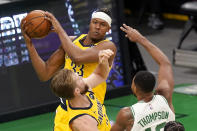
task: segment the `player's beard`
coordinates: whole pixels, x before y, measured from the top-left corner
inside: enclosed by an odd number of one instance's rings
[[[88,85],[86,84],[83,91],[81,91],[82,96],[83,95],[86,94],[89,89]]]
[[[102,39],[92,38],[91,41],[92,39],[92,43],[97,43],[103,40],[103,37]]]

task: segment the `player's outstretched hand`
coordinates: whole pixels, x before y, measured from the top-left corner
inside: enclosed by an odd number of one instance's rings
[[[129,40],[134,42],[138,42],[142,39],[144,38],[137,30],[132,28],[132,27],[126,25],[126,24],[122,24],[124,25],[119,28],[126,33],[125,36],[125,37],[129,38]]]
[[[28,29],[29,28],[25,27],[26,22],[24,18],[21,20],[21,21],[20,25],[22,34],[24,38],[26,44],[28,45],[32,45],[32,43],[31,39],[26,32]]]
[[[101,64],[105,64],[109,65],[109,61],[108,63],[109,58],[115,53],[111,50],[109,49],[105,49],[107,50],[103,50],[99,51],[99,63]]]

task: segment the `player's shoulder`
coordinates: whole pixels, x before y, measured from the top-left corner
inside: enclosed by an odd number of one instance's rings
[[[116,121],[117,124],[118,122],[118,126],[119,125],[125,129],[127,128],[131,129],[132,124],[133,126],[134,119],[132,114],[131,111],[130,107],[125,107],[121,109],[118,114]]]
[[[100,41],[99,44],[116,44],[114,42],[107,39]]]
[[[121,118],[123,120],[127,120],[132,117],[132,115],[131,108],[129,107],[125,107],[121,109],[120,110],[118,114],[120,119]]]
[[[162,95],[156,94],[158,95],[154,95],[154,99],[158,100],[159,102],[163,102],[167,104],[168,106],[169,104],[166,98]]]
[[[70,41],[75,41],[76,39],[80,39],[86,37],[88,35],[86,34],[79,34],[75,36],[70,36],[68,37],[72,40]]]
[[[69,36],[69,37],[71,40],[72,41],[76,39],[78,37],[76,36]]]
[[[101,49],[110,49],[114,51],[115,53],[116,51],[116,46],[114,42],[108,40],[104,40],[102,41],[101,41],[98,43],[96,47],[100,48]]]

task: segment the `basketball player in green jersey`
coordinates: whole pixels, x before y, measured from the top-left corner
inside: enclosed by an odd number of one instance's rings
[[[116,48],[114,43],[104,38],[106,34],[111,28],[111,22],[112,22],[110,13],[108,9],[104,8],[98,10],[93,12],[89,27],[89,31],[87,35],[83,34],[78,37],[72,36],[68,36],[55,17],[51,13],[47,12],[45,13],[47,17],[46,19],[51,20],[54,30],[58,35],[61,41],[61,45],[51,56],[46,62],[41,59],[34,46],[31,40],[26,33],[25,30],[28,30],[24,26],[25,22],[24,19],[21,23],[21,27],[22,31],[33,66],[38,76],[41,81],[46,81],[50,79],[54,74],[56,72],[64,65],[66,66],[64,68],[70,69],[77,73],[81,76],[85,78],[89,76],[93,72],[96,67],[98,63],[98,51],[106,49],[111,49],[114,53],[114,55],[110,57],[109,62],[110,66],[112,65],[116,52]],[[66,114],[66,110],[61,107],[65,103],[61,98],[61,104],[57,109],[55,121],[55,127],[61,128],[59,129],[64,131],[62,124],[63,118]],[[107,86],[105,82],[92,89],[98,99],[103,105]]]
[[[175,115],[173,106],[172,101],[172,97],[174,85],[174,81],[171,63],[163,52],[143,36],[136,30],[124,24],[120,29],[126,33],[126,37],[130,40],[139,44],[143,46],[152,57],[159,65],[158,78],[158,85],[154,90],[154,87],[156,82],[155,78],[153,74],[147,71],[140,71],[135,75],[133,79],[131,88],[134,95],[138,98],[138,102],[130,107],[122,108],[119,112],[115,123],[112,127],[111,131],[159,131],[163,131],[164,126],[167,122],[175,120]]]

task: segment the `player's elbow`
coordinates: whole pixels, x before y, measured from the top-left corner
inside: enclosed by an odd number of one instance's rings
[[[106,81],[107,77],[108,79],[108,74],[109,74],[107,70],[106,73],[100,74],[98,74],[103,82]]]
[[[38,78],[41,82],[45,82],[49,80],[50,78],[50,76],[49,76],[45,74],[46,75],[43,74],[39,75],[38,73]]]
[[[172,66],[171,62],[167,59],[166,60],[161,62],[161,65],[165,66],[172,67]]]
[[[45,82],[49,80],[49,78],[43,77],[38,77],[41,82]]]
[[[108,77],[106,76],[101,76],[101,81],[104,82],[106,81]]]

